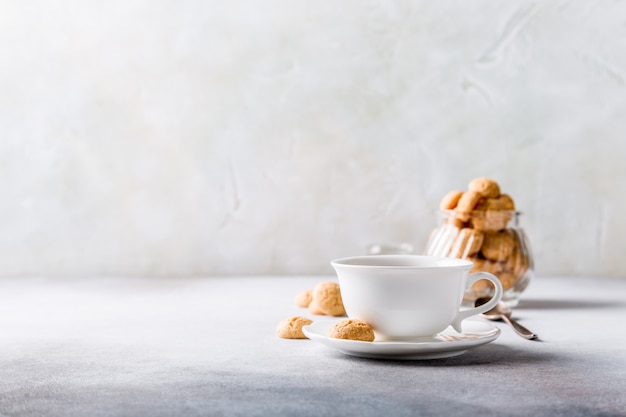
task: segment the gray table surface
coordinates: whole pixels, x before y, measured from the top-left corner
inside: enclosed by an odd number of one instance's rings
[[[284,340],[275,336],[277,322],[295,314],[321,319],[293,305],[295,293],[335,277],[310,277],[146,278],[82,278],[78,279],[0,278],[0,416],[277,416],[284,415],[315,416],[351,415],[360,416],[626,416],[626,279],[555,277],[535,277],[513,315],[541,336],[541,341],[525,341],[500,322],[501,336],[495,341],[453,358],[422,361],[373,360],[350,357],[310,340]]]

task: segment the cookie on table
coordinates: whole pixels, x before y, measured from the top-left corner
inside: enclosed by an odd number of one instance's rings
[[[294,316],[283,320],[277,325],[276,332],[277,336],[282,338],[289,339],[307,339],[302,330],[303,326],[311,324],[313,321],[307,318],[298,316]]]
[[[326,315],[326,314],[321,308],[316,301],[317,300],[312,299],[308,306],[308,309],[311,314],[318,315]]]
[[[304,290],[297,294],[294,299],[295,304],[299,307],[306,308],[309,306],[312,300],[312,290]]]
[[[366,321],[355,319],[347,319],[336,323],[329,329],[329,337],[339,339],[356,340],[370,342],[374,341],[375,337],[373,328]]]
[[[314,302],[319,309],[324,314],[331,316],[342,316],[346,314],[341,295],[339,284],[334,282],[319,282],[314,288],[312,294],[312,305]]]

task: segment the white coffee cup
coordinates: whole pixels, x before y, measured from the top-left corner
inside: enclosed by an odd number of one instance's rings
[[[488,311],[498,303],[502,296],[502,285],[495,275],[485,272],[468,273],[473,265],[470,261],[461,259],[416,255],[369,255],[337,259],[330,262],[338,277],[343,302],[348,316],[366,321],[374,328],[377,340],[406,340],[435,335],[451,325],[458,333],[462,333],[461,322],[466,318]],[[482,278],[492,282],[495,287],[493,297],[486,303],[478,307],[462,308],[463,293]]]

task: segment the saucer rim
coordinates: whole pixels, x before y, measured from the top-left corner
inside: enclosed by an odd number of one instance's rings
[[[469,319],[462,323],[463,333],[458,333],[450,327],[439,333],[429,340],[403,341],[376,341],[370,342],[355,340],[338,339],[327,336],[328,328],[341,319],[330,320],[326,319],[316,321],[303,327],[303,332],[309,339],[347,355],[373,359],[416,360],[444,358],[461,355],[469,350],[492,342],[500,336],[501,330],[491,323]],[[447,340],[435,339],[435,337],[448,335],[469,336],[476,337],[468,340]]]

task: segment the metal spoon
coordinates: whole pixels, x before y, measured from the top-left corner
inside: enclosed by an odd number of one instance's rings
[[[502,320],[509,324],[513,328],[516,333],[525,338],[531,340],[538,339],[537,335],[526,328],[510,317],[511,315],[511,309],[505,303],[501,301],[492,309],[482,314],[482,316],[490,320]],[[483,304],[490,299],[481,299],[476,300],[475,306],[478,306]]]

